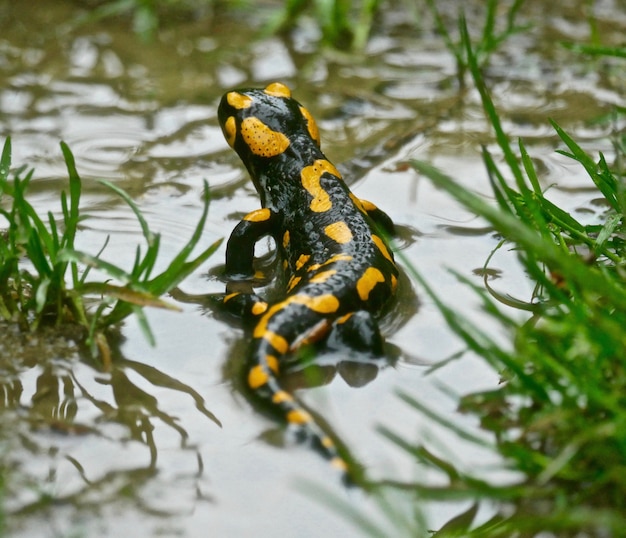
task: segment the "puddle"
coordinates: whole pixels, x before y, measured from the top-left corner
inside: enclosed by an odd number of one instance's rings
[[[227,147],[216,121],[216,105],[223,92],[235,85],[263,85],[276,78],[284,80],[318,120],[327,157],[347,171],[354,192],[384,208],[399,226],[401,251],[448,303],[495,331],[473,294],[450,273],[450,269],[481,282],[480,269],[498,240],[486,225],[424,179],[397,164],[409,158],[427,160],[473,190],[491,196],[479,148],[492,142],[475,91],[459,91],[454,62],[426,18],[420,31],[409,29],[401,4],[389,10],[363,58],[316,53],[315,33],[304,30],[292,40],[272,37],[254,41],[251,29],[229,18],[169,23],[153,44],[145,45],[129,32],[127,21],[102,21],[67,31],[76,3],[60,1],[42,8],[15,2],[0,11],[4,32],[0,42],[0,133],[13,139],[13,163],[36,167],[31,202],[40,210],[59,214],[58,193],[64,186],[65,170],[58,141],[69,143],[84,181],[83,211],[89,215],[78,238],[78,248],[95,253],[110,235],[104,258],[131,265],[142,234],[131,212],[96,180],[110,180],[132,195],[155,232],[161,233],[162,264],[176,253],[182,239],[190,236],[202,211],[202,181],[207,179],[213,196],[200,250],[229,234],[240,216],[260,205],[236,155]],[[242,333],[200,306],[181,303],[182,313],[148,311],[158,345],[151,349],[132,318],[121,327],[114,369],[105,375],[70,340],[24,337],[2,327],[0,384],[3,390],[1,453],[6,479],[4,502],[11,536],[120,536],[130,528],[139,536],[221,536],[355,536],[356,528],[302,491],[301,479],[318,481],[362,511],[376,514],[377,509],[365,496],[347,494],[318,456],[298,445],[281,446],[275,424],[253,411],[234,387],[232,368],[246,351]],[[396,395],[402,390],[480,434],[475,420],[456,414],[456,401],[442,394],[441,384],[460,394],[497,387],[498,377],[479,357],[464,353],[430,300],[405,278],[401,283],[397,317],[386,322],[389,343],[401,353],[399,359],[358,389],[345,371],[316,388],[299,391],[298,396],[328,421],[374,478],[413,479],[420,468],[379,434],[381,423],[410,438],[446,448],[461,468],[487,468],[499,463],[495,456],[462,443],[428,419],[407,408]],[[609,125],[591,122],[623,102],[624,78],[610,61],[572,63],[572,55],[554,41],[580,39],[588,30],[576,14],[582,1],[546,8],[539,2],[529,2],[524,16],[535,25],[506,43],[486,71],[508,133],[524,138],[553,200],[592,220],[603,210],[592,203],[597,197],[583,171],[555,152],[556,142],[547,120],[552,117],[589,149],[605,151],[610,160]],[[511,252],[500,250],[491,262],[494,288],[527,300],[532,289]],[[220,292],[224,286],[209,271],[224,260],[224,246],[180,287],[189,294]],[[600,2],[596,13],[606,42],[621,42],[626,21],[612,1]],[[460,503],[426,506],[430,528],[438,528],[467,507]],[[429,367],[456,354],[460,356],[430,375]]]

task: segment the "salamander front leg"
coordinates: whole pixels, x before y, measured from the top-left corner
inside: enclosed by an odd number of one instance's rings
[[[255,244],[260,238],[273,232],[276,227],[277,215],[267,208],[263,208],[248,213],[233,230],[227,244],[226,250],[225,273],[226,277],[231,280],[248,280],[254,278],[254,270],[253,265]]]
[[[262,314],[268,309],[268,303],[262,298],[253,292],[251,286],[244,288],[241,286],[235,286],[227,285],[227,291],[222,297],[222,301],[220,306],[221,310],[232,316],[239,318],[246,324],[254,322]],[[235,283],[239,285],[244,283]]]
[[[254,293],[252,281],[255,275],[253,264],[255,244],[262,237],[272,233],[275,228],[277,216],[267,208],[262,208],[249,213],[240,221],[231,234],[226,247],[225,275],[228,280],[225,293],[222,297],[221,310],[244,321],[254,320],[266,310],[268,306],[264,300]]]

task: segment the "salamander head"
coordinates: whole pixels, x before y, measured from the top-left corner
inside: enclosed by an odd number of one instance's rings
[[[265,158],[270,158],[281,154],[288,148],[295,137],[302,136],[309,138],[319,147],[320,143],[318,128],[310,113],[292,97],[290,89],[284,84],[275,82],[262,89],[245,89],[228,92],[223,96],[218,109],[218,118],[226,140],[239,154],[244,161],[252,155]]]
[[[255,183],[263,170],[267,169],[269,163],[283,157],[286,153],[292,157],[303,148],[314,146],[319,150],[320,140],[317,126],[307,109],[291,97],[291,90],[282,83],[275,82],[262,89],[244,89],[230,91],[222,97],[218,110],[218,119],[225,137],[230,146],[234,148],[248,169]]]

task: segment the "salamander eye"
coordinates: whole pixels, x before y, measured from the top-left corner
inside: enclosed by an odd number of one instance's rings
[[[271,96],[280,97],[291,98],[291,92],[289,88],[285,85],[279,82],[275,82],[270,84],[265,88],[264,93]]]
[[[222,127],[226,140],[230,147],[234,147],[235,140],[237,132],[236,131],[236,121],[234,116],[229,116],[224,123]]]
[[[300,111],[307,123],[307,128],[309,133],[311,137],[316,143],[320,148],[321,142],[319,132],[317,125],[314,119],[308,110],[300,105]]]

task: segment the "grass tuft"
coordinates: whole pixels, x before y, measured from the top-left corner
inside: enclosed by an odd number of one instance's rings
[[[23,331],[35,331],[43,322],[59,327],[76,324],[85,331],[86,341],[93,355],[99,354],[106,366],[111,361],[106,331],[133,313],[138,319],[142,330],[149,342],[154,343],[154,338],[143,309],[147,306],[170,309],[178,308],[159,297],[176,286],[216,250],[221,241],[217,241],[194,258],[190,257],[200,238],[208,213],[210,197],[206,181],[204,187],[203,212],[190,239],[162,272],[153,275],[160,244],[160,236],[152,232],[137,205],[122,189],[105,181],[100,182],[121,197],[132,210],[140,225],[145,243],[145,253],[137,246],[134,264],[130,271],[102,259],[102,253],[108,242],[108,238],[100,252],[91,254],[76,249],[75,244],[79,223],[86,217],[79,212],[82,184],[71,149],[62,141],[61,148],[68,172],[69,196],[64,190],[60,195],[62,221],[58,224],[50,212],[43,218],[27,200],[27,190],[34,172],[23,167],[14,171],[11,181],[11,139],[7,138],[0,159],[0,212],[9,228],[2,232],[0,243],[0,315],[7,321],[17,322]],[[94,267],[103,275],[100,279],[88,279]]]
[[[607,209],[601,221],[587,226],[549,200],[542,189],[539,175],[522,140],[512,144],[505,132],[481,72],[481,57],[471,43],[465,22],[461,17],[460,32],[463,54],[505,163],[502,169],[486,148],[482,154],[494,194],[495,204],[459,185],[456,180],[424,162],[412,161],[411,165],[471,211],[485,219],[504,239],[496,248],[511,244],[528,276],[537,284],[529,302],[512,300],[457,273],[456,277],[474,290],[484,310],[511,336],[511,344],[504,347],[479,325],[447,304],[413,266],[406,269],[440,310],[447,324],[464,342],[467,349],[484,358],[503,378],[499,387],[460,398],[460,410],[478,416],[483,429],[492,435],[492,443],[461,428],[414,397],[404,394],[399,397],[416,412],[429,417],[462,440],[497,452],[513,477],[508,483],[494,482],[480,475],[481,470],[462,471],[446,450],[436,453],[419,442],[401,437],[388,425],[380,427],[383,435],[417,462],[416,477],[425,466],[437,470],[446,483],[435,487],[417,480],[403,482],[381,479],[369,486],[380,506],[387,506],[390,496],[418,510],[424,500],[473,502],[471,507],[442,527],[435,536],[534,536],[540,533],[561,536],[619,536],[626,527],[626,293],[626,204],[624,198],[624,144],[615,144],[616,155],[612,167],[604,155],[592,156],[577,144],[556,122],[551,123],[564,148],[560,152],[580,164],[605,200]],[[477,519],[476,503],[482,499],[495,503],[496,513],[486,521]],[[423,521],[418,519],[407,535],[425,535]],[[522,322],[511,307],[530,312],[526,321]]]

